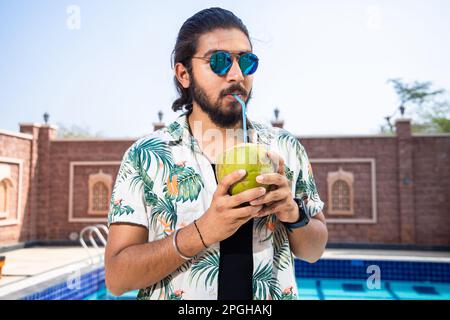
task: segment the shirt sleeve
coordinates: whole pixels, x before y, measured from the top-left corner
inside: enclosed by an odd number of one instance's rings
[[[317,213],[322,211],[324,207],[324,202],[322,202],[319,196],[313,174],[311,165],[308,158],[306,151],[299,141],[296,147],[296,157],[299,162],[299,170],[295,186],[295,198],[303,198],[305,205],[310,217],[314,217]]]
[[[118,223],[129,223],[143,226],[149,229],[148,217],[147,213],[148,209],[145,202],[144,193],[154,186],[145,184],[142,175],[142,170],[140,170],[139,158],[134,148],[130,147],[124,154],[116,179],[113,189],[110,204],[108,216],[108,228],[111,224]]]

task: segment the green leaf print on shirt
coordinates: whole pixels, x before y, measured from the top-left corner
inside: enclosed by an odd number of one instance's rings
[[[122,205],[123,198],[118,200],[116,200],[113,204],[112,210],[111,211],[113,216],[118,215],[120,216],[124,214],[132,214],[134,211],[135,210],[131,207],[127,205]]]
[[[320,200],[318,194],[314,178],[313,179],[312,171],[310,165],[309,166],[309,172],[307,175],[306,179],[303,178],[303,170],[300,170],[296,183],[296,189],[295,191],[296,197],[305,198],[305,196],[310,199],[314,201],[318,201]]]
[[[277,219],[275,214],[270,214],[270,215],[259,218],[255,218],[255,231],[262,237],[264,232],[265,238],[259,241],[262,242],[266,241],[270,239],[271,239],[273,235],[273,231],[275,230],[275,224],[277,223]]]
[[[158,199],[157,195],[153,192],[152,188],[150,188],[146,186],[144,186],[144,196],[145,204],[148,206],[153,206],[157,204]]]
[[[287,269],[293,262],[293,256],[291,252],[289,241],[285,226],[281,223],[277,223],[277,224],[273,233],[273,237],[274,257],[273,261],[274,265],[277,269],[281,271]]]
[[[189,260],[179,267],[175,272],[153,285],[143,289],[139,290],[137,298],[140,300],[144,300],[152,298],[153,293],[157,290],[161,288],[160,295],[159,293],[158,300],[164,299],[167,300],[183,300],[182,296],[186,291],[179,289],[174,290],[173,285],[173,278],[181,272],[186,272],[189,270],[193,260]]]
[[[146,170],[141,167],[138,168],[138,169],[132,177],[130,182],[131,190],[134,192],[138,187],[140,191],[144,185],[145,186],[152,191],[154,184],[153,180],[149,177],[146,171]]]
[[[273,128],[270,128],[265,125],[254,122],[252,122],[251,126],[258,132],[257,141],[255,142],[263,144],[270,145],[272,140],[274,139],[275,135],[272,129]]]
[[[177,221],[177,209],[176,205],[168,199],[164,198],[158,198],[156,204],[152,207],[151,214],[150,223],[154,229],[156,227],[158,222],[162,225],[163,229],[163,235],[166,236],[172,234],[175,229]]]
[[[294,173],[286,164],[285,166],[285,174],[288,180],[292,182],[293,181],[293,177]]]
[[[281,300],[297,300],[297,297],[293,290],[294,287],[292,286],[290,286],[285,289],[284,289],[282,293]]]
[[[157,138],[151,138],[149,139],[145,139],[135,144],[130,152],[131,159],[133,164],[134,168],[142,174],[142,170],[149,172],[152,160],[156,161],[155,168],[156,166],[156,171],[155,176],[157,176],[161,168],[163,170],[162,177],[163,183],[173,164],[172,154],[169,147],[168,147],[167,143]]]
[[[181,126],[179,122],[175,121],[170,124],[170,125],[166,127],[167,132],[174,138],[181,136],[183,132],[183,128]]]
[[[300,143],[298,139],[289,132],[283,129],[280,129],[277,136],[278,140],[278,145],[280,149],[284,149],[288,153],[292,147],[295,150],[297,158],[301,161],[305,158],[306,154],[306,153],[303,147]]]
[[[172,165],[172,160],[170,150],[167,154],[162,142],[154,139],[150,139],[150,143],[141,142],[133,147],[128,151],[126,159],[123,162],[119,170],[117,181],[117,183],[120,183],[127,179],[131,175],[132,175],[130,183],[131,191],[135,192],[138,187],[140,191],[143,188],[145,204],[149,206],[155,205],[157,201],[157,195],[153,192],[154,182],[148,174],[148,170],[150,167],[150,161],[151,157],[150,153],[154,153],[154,157],[157,163],[157,172],[160,167],[171,169]],[[145,147],[149,148],[154,146],[155,150],[144,150]],[[144,160],[144,165],[140,165],[142,164],[141,160]],[[144,156],[140,156],[140,154],[144,154]]]
[[[182,295],[186,292],[180,289],[179,289],[177,290],[176,290],[170,295],[169,300],[184,300],[182,296]]]
[[[135,211],[134,210],[131,206],[123,204],[123,199],[115,199],[115,194],[114,190],[113,190],[110,203],[110,209],[108,215],[108,221],[110,224],[113,220],[115,216],[121,216],[124,214],[128,215],[133,213]]]
[[[145,300],[150,298],[157,289],[160,289],[158,300],[167,300],[171,299],[174,292],[172,282],[172,275],[170,275],[165,278],[149,287],[139,290],[137,297],[138,300]]]
[[[287,269],[292,264],[293,258],[290,248],[289,240],[287,234],[286,229],[283,224],[278,221],[275,214],[272,214],[267,216],[257,219],[255,223],[255,229],[257,233],[262,237],[265,233],[266,237],[259,242],[263,242],[273,238],[274,258],[273,263],[276,268],[281,271]]]
[[[191,272],[189,276],[189,283],[192,284],[192,281],[196,279],[196,285],[198,288],[198,282],[201,276],[205,275],[204,284],[205,288],[213,285],[213,281],[215,281],[218,275],[219,269],[219,252],[215,249],[206,251],[204,255],[200,257],[195,261],[193,262]]]
[[[167,182],[164,188],[165,197],[172,200],[185,202],[189,200],[191,201],[197,200],[201,190],[204,186],[201,176],[192,168],[178,165],[174,165],[171,169],[168,177]]]
[[[281,299],[281,290],[278,279],[272,276],[272,264],[270,260],[269,262],[263,265],[263,261],[258,265],[256,270],[253,275],[253,294],[254,300],[258,300]]]
[[[121,183],[127,179],[129,175],[132,175],[134,171],[134,169],[129,159],[129,152],[126,157],[127,158],[123,160],[120,166],[118,174],[117,173],[116,183]]]

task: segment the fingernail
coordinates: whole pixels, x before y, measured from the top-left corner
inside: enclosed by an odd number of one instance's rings
[[[266,189],[262,187],[260,189],[260,193],[264,194],[265,192],[266,194]]]
[[[242,169],[241,169],[237,172],[241,175],[244,175],[246,172],[246,170]]]
[[[263,177],[264,176],[257,176],[256,179],[257,182],[262,182],[264,180]]]

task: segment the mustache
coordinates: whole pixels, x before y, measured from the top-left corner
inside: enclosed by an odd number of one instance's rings
[[[239,85],[237,84],[235,84],[226,89],[222,91],[222,96],[226,96],[226,95],[235,93],[239,94],[243,96],[247,96],[248,94],[246,90]]]

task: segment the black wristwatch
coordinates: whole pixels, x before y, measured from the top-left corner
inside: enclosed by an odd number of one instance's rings
[[[301,198],[294,198],[293,200],[297,203],[299,210],[299,219],[295,222],[291,223],[283,222],[287,229],[292,232],[293,229],[300,228],[305,226],[309,223],[310,219],[309,214],[308,216],[307,211],[304,202]]]

